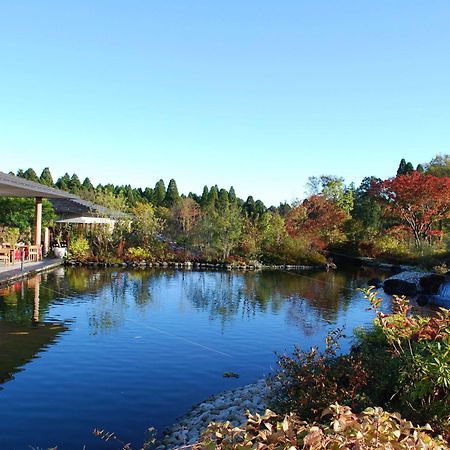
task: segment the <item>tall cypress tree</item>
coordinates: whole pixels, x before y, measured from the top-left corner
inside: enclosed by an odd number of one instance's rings
[[[219,186],[215,185],[213,186],[212,186],[209,192],[207,202],[207,207],[211,208],[215,208],[217,204],[218,200],[218,187]]]
[[[161,178],[155,185],[155,187],[153,191],[153,204],[156,206],[163,206],[164,198],[165,200],[166,190],[164,181]]]
[[[176,183],[174,179],[171,179],[169,182],[166,193],[164,201],[164,205],[169,208],[170,208],[180,201],[180,197]]]
[[[399,164],[399,166],[397,170],[397,174],[396,175],[398,176],[406,174],[406,166],[407,164],[405,159],[403,158],[402,158]]]
[[[44,168],[40,176],[40,180],[39,178],[40,183],[50,187],[53,187],[54,185],[53,177],[52,176],[49,168],[47,167],[45,168]]]
[[[89,178],[87,177],[86,177],[83,182],[81,186],[82,190],[87,191],[93,191],[94,189],[94,188]]]
[[[68,191],[69,189],[70,177],[68,173],[66,173],[56,181],[56,187],[62,190]]]
[[[77,194],[80,192],[81,188],[81,183],[78,176],[74,173],[70,179],[68,185],[69,191],[72,193]]]
[[[32,168],[29,168],[24,172],[23,177],[24,178],[31,181],[39,183],[40,182],[39,178],[36,173]]]
[[[203,189],[202,193],[199,204],[200,202],[201,207],[206,207],[208,202],[209,192],[209,190],[207,186],[205,185]]]
[[[237,201],[237,199],[234,187],[232,186],[231,186],[228,193],[228,196],[230,204],[234,205]]]
[[[219,211],[225,211],[230,207],[229,195],[228,193],[224,188],[220,189],[218,198],[217,207]]]
[[[408,162],[405,167],[405,174],[412,174],[410,173],[414,172],[414,168],[411,162]]]
[[[153,188],[146,187],[144,190],[143,195],[142,195],[144,199],[148,201],[148,202],[152,202],[153,198]]]

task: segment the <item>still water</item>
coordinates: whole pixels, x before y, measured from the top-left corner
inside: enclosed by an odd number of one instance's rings
[[[285,272],[238,273],[149,270],[144,271],[68,269],[61,268],[0,290],[0,450],[36,448],[83,449],[107,449],[118,447],[102,441],[92,435],[94,427],[113,431],[136,448],[144,441],[145,430],[152,425],[161,431],[192,406],[215,393],[249,383],[271,372],[276,366],[276,352],[290,352],[295,344],[308,349],[312,345],[323,347],[323,340],[328,331],[343,326],[348,337],[343,343],[343,351],[350,345],[352,330],[357,326],[370,324],[373,315],[358,288],[367,286],[368,279],[381,275],[370,269],[353,269],[324,272],[289,273]],[[237,379],[223,377],[224,372],[235,372],[241,376]]]

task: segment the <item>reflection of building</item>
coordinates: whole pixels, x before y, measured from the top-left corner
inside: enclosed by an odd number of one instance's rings
[[[46,323],[39,323],[39,306],[40,276],[37,276],[28,280],[0,289],[0,296],[4,296],[5,298],[9,295],[20,293],[20,297],[23,298],[24,289],[24,282],[33,292],[33,307],[29,319],[25,322],[21,321],[17,322],[7,321],[0,320],[0,383],[12,378],[14,372],[17,372],[25,364],[32,359],[47,346],[54,342],[59,333],[63,332],[66,328],[62,325]]]

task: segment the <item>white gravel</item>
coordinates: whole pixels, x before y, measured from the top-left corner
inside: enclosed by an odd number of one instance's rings
[[[264,379],[254,383],[232,390],[223,392],[217,395],[211,397],[193,408],[176,423],[167,429],[157,447],[157,450],[166,450],[173,449],[195,443],[199,438],[201,433],[207,426],[211,422],[220,422],[229,421],[235,426],[242,424],[246,420],[245,413],[247,409],[252,413],[262,413],[266,410],[269,397],[270,397],[270,390]]]

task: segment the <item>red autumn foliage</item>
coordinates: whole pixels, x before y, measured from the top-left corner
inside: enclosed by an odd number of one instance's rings
[[[424,241],[429,234],[433,224],[436,222],[450,217],[450,177],[443,177],[439,178],[429,174],[422,174],[415,171],[410,174],[402,175],[377,183],[372,186],[372,191],[380,200],[384,205],[388,214],[393,217],[399,219],[407,225],[413,234],[417,245]]]
[[[347,213],[332,201],[320,195],[313,195],[291,210],[286,219],[286,228],[290,236],[294,237],[306,235],[322,247],[328,244],[339,241],[342,237],[342,227],[344,223],[348,218]]]

